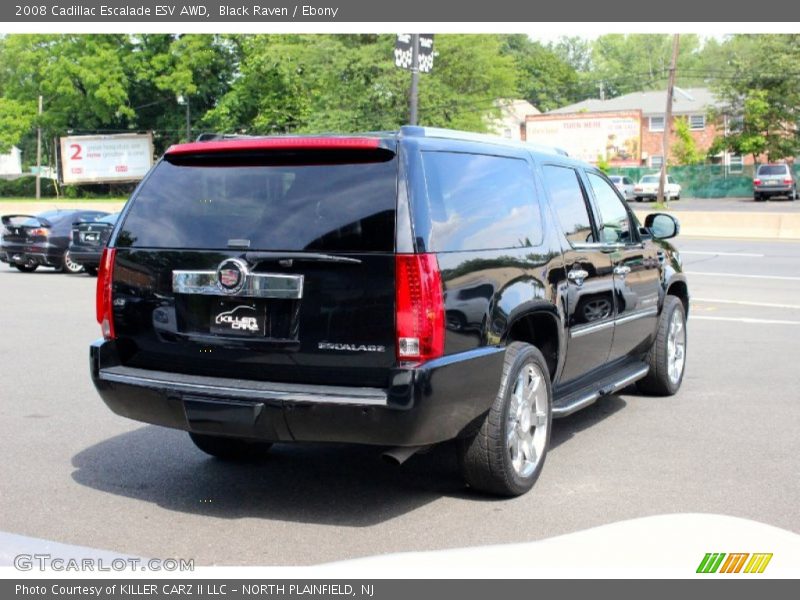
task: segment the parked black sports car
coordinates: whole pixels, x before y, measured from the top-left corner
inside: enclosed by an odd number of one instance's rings
[[[0,261],[5,262],[23,272],[33,272],[40,266],[52,267],[59,271],[70,273],[77,273],[83,271],[83,266],[73,261],[68,250],[73,223],[84,221],[94,221],[108,215],[108,212],[67,209],[46,211],[35,216],[27,215],[6,215],[1,218],[4,227],[0,249]]]
[[[97,274],[102,252],[120,213],[114,213],[93,221],[86,221],[73,224],[72,235],[68,250],[71,260],[83,266],[86,273],[93,276]]]

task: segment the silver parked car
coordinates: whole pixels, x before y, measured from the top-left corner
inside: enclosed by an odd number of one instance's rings
[[[754,197],[755,202],[767,199],[772,196],[785,196],[790,200],[794,200],[798,198],[798,193],[797,186],[793,172],[789,165],[781,163],[779,164],[761,164],[758,168],[753,181]]]
[[[620,192],[627,202],[634,199],[634,183],[631,177],[619,175],[609,175],[610,180]]]

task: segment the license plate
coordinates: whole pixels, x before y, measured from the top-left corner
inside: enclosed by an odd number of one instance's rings
[[[97,233],[86,233],[82,235],[84,241],[87,242],[97,242],[99,239],[99,234]]]
[[[266,308],[255,304],[241,303],[235,303],[228,301],[220,300],[212,309],[210,324],[210,333],[229,335],[253,337],[264,337],[266,333]]]

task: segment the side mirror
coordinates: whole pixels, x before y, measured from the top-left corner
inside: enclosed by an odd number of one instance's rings
[[[680,231],[680,225],[677,219],[671,215],[663,213],[654,213],[647,215],[645,221],[645,226],[650,232],[653,237],[659,239],[667,239],[672,238],[678,235]]]

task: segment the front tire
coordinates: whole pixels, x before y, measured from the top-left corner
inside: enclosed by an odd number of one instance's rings
[[[225,461],[238,462],[254,461],[264,457],[272,444],[268,443],[235,438],[194,433],[189,432],[189,437],[196,446],[205,453]]]
[[[552,389],[547,364],[541,352],[535,346],[515,341],[507,347],[500,388],[494,402],[475,435],[458,441],[459,461],[464,479],[475,490],[503,496],[519,496],[530,490],[541,473],[548,449],[552,424]]]
[[[686,315],[684,307],[680,299],[675,296],[666,295],[655,339],[647,355],[647,362],[650,368],[647,376],[637,383],[639,390],[648,394],[662,396],[674,395],[680,387],[684,375],[687,343],[686,324]]]

